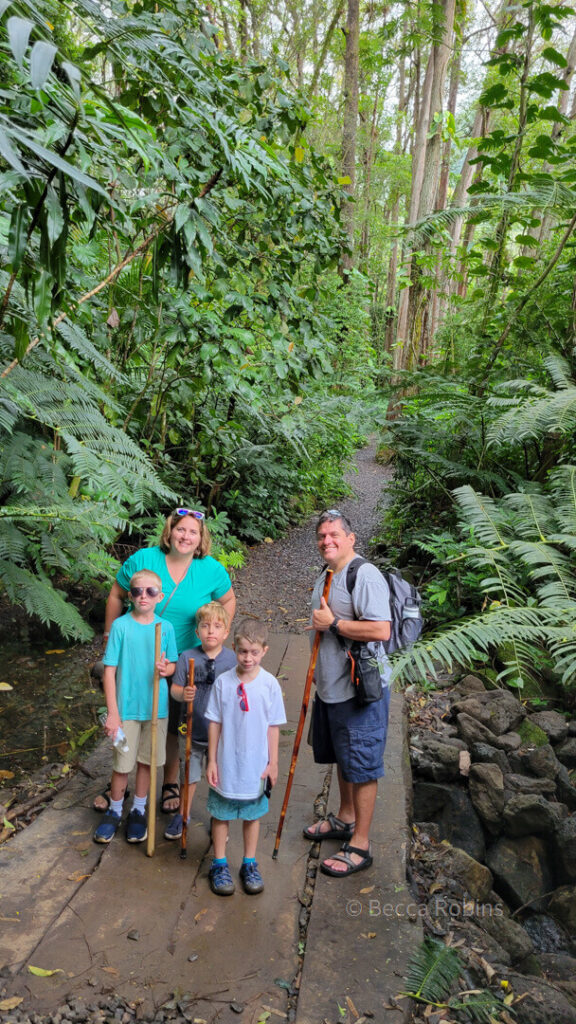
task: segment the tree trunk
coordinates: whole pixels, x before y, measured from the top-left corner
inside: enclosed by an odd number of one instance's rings
[[[441,0],[437,7],[434,18],[434,36],[427,64],[418,111],[413,150],[411,195],[409,209],[409,223],[413,224],[432,212],[438,187],[441,147],[441,130],[443,106],[443,95],[448,61],[450,56],[455,14],[455,0]],[[410,251],[405,266],[406,275],[412,278],[412,284],[401,292],[398,320],[397,345],[402,354],[402,367],[415,365],[428,346],[426,335],[427,327],[427,311],[422,299],[422,289],[418,281],[418,269],[414,264]]]
[[[342,135],[342,176],[349,178],[349,183],[344,187],[352,198],[355,191],[355,172],[357,133],[359,88],[358,82],[359,68],[359,0],[348,0],[348,9],[346,31],[344,95],[345,100]],[[354,253],[355,210],[353,202],[346,202],[343,208],[343,220],[351,253],[343,256],[341,266],[342,277],[346,277],[354,264]]]
[[[396,300],[396,282],[398,266],[398,252],[399,242],[397,236],[393,239],[388,263],[385,304],[386,327],[385,338],[385,352],[393,352],[393,363],[394,369],[398,369],[396,362],[396,355],[397,349],[392,350],[395,333],[395,317],[394,312]],[[398,104],[394,153],[399,156],[403,151],[402,126],[404,112],[406,108],[406,91],[405,58],[401,55],[399,68],[398,89]],[[401,197],[399,188],[397,186],[393,199],[391,210],[391,224],[398,224],[399,218]]]

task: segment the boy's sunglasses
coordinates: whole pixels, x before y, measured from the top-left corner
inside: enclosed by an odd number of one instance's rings
[[[247,695],[244,687],[243,683],[240,683],[237,688],[237,695],[240,699],[240,709],[245,712],[249,712],[249,707]]]
[[[202,520],[206,517],[203,512],[195,510],[181,507],[183,508],[176,508],[174,514],[183,517],[188,515],[192,516],[198,520]]]
[[[159,588],[154,586],[141,587],[135,586],[130,588],[130,592],[131,596],[135,598],[143,595],[144,594],[151,598],[157,597],[161,592]]]

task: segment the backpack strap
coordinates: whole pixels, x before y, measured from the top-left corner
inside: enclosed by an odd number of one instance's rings
[[[360,568],[363,564],[367,564],[368,560],[361,556],[356,556],[348,565],[346,579],[346,584],[348,592],[351,596],[355,587],[356,579]]]

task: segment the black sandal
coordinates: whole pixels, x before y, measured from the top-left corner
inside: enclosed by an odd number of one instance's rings
[[[97,795],[101,797],[106,801],[106,807],[98,807],[93,804],[93,810],[97,813],[105,814],[110,809],[111,793],[111,783],[109,782],[104,790],[101,794]],[[127,789],[124,794],[124,801],[131,795],[129,789]]]
[[[367,869],[372,865],[373,861],[370,848],[367,850],[351,846],[346,842],[339,852],[326,858],[326,860],[320,863],[320,869],[324,874],[336,877],[346,877],[354,873]],[[345,865],[343,870],[334,869],[326,863],[329,859]],[[356,855],[362,859],[357,863],[352,860],[351,854]]]
[[[173,782],[163,784],[161,791],[161,806],[160,804],[161,813],[166,814],[173,814],[178,811],[180,803],[180,787],[178,783]],[[167,801],[178,800],[178,806],[174,807],[166,807]]]

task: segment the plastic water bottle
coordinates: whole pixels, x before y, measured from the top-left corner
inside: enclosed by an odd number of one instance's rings
[[[422,623],[420,607],[420,602],[414,599],[408,598],[405,602],[402,611],[401,633],[402,647],[407,648],[411,647],[418,638],[422,630]]]
[[[119,753],[125,754],[129,752],[129,747],[126,736],[122,728],[120,726],[112,740],[113,747],[119,751]],[[99,721],[104,728],[108,717],[106,711],[99,716]]]

